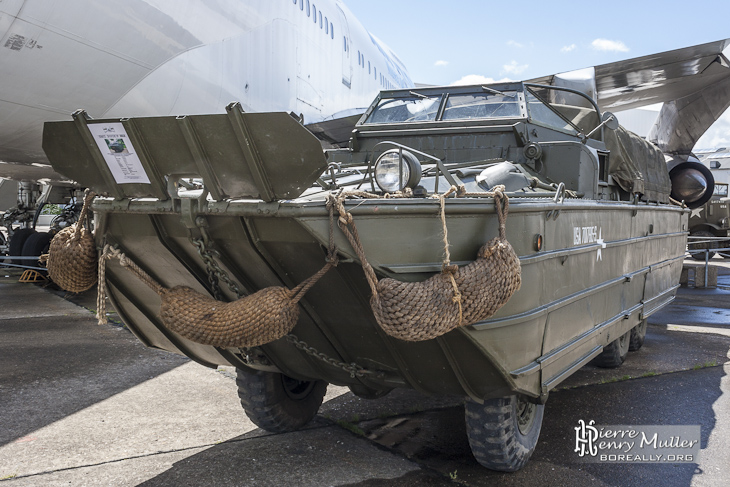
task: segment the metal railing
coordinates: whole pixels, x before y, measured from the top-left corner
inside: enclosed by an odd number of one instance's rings
[[[45,267],[40,267],[29,265],[19,264],[13,263],[19,261],[27,261],[38,262],[40,256],[0,256],[0,267],[6,267],[27,269],[44,271],[47,270]]]
[[[688,244],[686,252],[686,256],[691,257],[698,261],[695,256],[702,254],[704,255],[704,265],[705,269],[704,274],[704,287],[708,287],[709,261],[712,253],[712,256],[717,253],[722,255],[726,254],[730,257],[730,247],[725,246],[730,240],[726,237],[688,236]],[[690,245],[701,245],[703,244],[707,244],[707,248],[701,248],[689,249]]]

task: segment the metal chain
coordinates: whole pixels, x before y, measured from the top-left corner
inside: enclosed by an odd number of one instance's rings
[[[305,342],[299,339],[294,334],[289,334],[284,337],[297,348],[311,356],[329,364],[330,365],[343,370],[349,373],[351,378],[360,377],[373,374],[373,372],[363,368],[355,363],[347,364],[330,357],[310,346]]]
[[[199,254],[206,265],[206,269],[213,293],[216,300],[222,300],[222,295],[220,287],[220,281],[224,282],[233,293],[239,298],[245,295],[240,289],[238,285],[229,277],[228,273],[219,266],[215,259],[221,259],[220,253],[214,249],[207,248],[202,238],[195,239],[191,237],[190,240],[197,249]]]
[[[222,300],[222,296],[220,286],[221,281],[227,284],[230,290],[240,298],[244,296],[237,284],[230,278],[226,271],[219,266],[215,259],[220,259],[220,254],[216,249],[207,248],[202,238],[192,238],[191,236],[190,241],[196,248],[205,265],[215,300]],[[351,378],[361,377],[374,373],[363,368],[354,363],[347,364],[330,357],[314,348],[310,346],[305,342],[298,339],[295,335],[289,334],[284,337],[297,348],[309,355],[330,365],[341,369],[350,374]],[[330,238],[330,249],[334,248],[332,229],[333,225],[331,221]],[[327,259],[337,259],[331,250]],[[249,354],[249,349],[245,349],[247,357]],[[330,219],[332,219],[332,209],[330,209]]]

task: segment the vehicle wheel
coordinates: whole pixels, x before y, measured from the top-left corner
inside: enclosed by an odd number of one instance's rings
[[[21,256],[39,256],[47,253],[52,239],[51,233],[46,232],[36,232],[29,236],[24,243]],[[39,262],[34,262],[25,260],[26,265],[41,266]]]
[[[725,251],[723,252],[718,252],[718,254],[722,257],[726,259],[730,259],[730,251]],[[719,243],[720,244],[722,248],[730,248],[730,240],[726,240]]]
[[[717,248],[717,242],[713,241],[703,243],[689,244],[688,247],[689,252],[692,258],[699,261],[705,261],[705,249],[709,249],[708,256],[710,259],[716,254],[711,250]],[[705,238],[713,238],[716,236],[708,231],[702,231],[692,232],[690,235],[694,237]]]
[[[630,334],[629,347],[629,351],[635,351],[639,350],[642,346],[644,342],[646,334],[647,328],[647,321],[645,318],[640,324],[631,329]]]
[[[348,387],[352,393],[358,397],[365,399],[377,399],[385,396],[390,393],[393,389],[374,389],[361,385],[350,385]]]
[[[595,366],[606,368],[616,368],[623,364],[627,356],[629,349],[629,345],[631,338],[631,330],[622,335],[622,336],[608,344],[603,350],[592,362]]]
[[[15,231],[10,239],[9,248],[9,255],[16,256],[22,256],[22,252],[25,243],[30,236],[38,232],[34,230],[29,228],[22,228]],[[22,265],[23,261],[19,259],[13,259],[12,262],[13,264]]]
[[[496,471],[513,472],[523,468],[535,449],[540,433],[545,406],[528,402],[524,397],[514,395],[493,399],[485,400],[483,405],[468,398],[465,405],[465,417],[468,439],[474,457],[483,466]]]
[[[248,370],[237,368],[237,378],[238,394],[242,405],[248,417],[258,426],[270,432],[280,433],[293,431],[301,428],[313,419],[322,403],[327,387],[327,383],[323,381],[300,381],[279,373]]]

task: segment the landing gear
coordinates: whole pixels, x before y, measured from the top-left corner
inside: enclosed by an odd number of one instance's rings
[[[623,364],[628,354],[631,336],[631,330],[617,339],[608,344],[603,350],[592,362],[596,366],[604,368],[616,368]]]
[[[258,426],[268,431],[278,433],[294,431],[303,427],[315,417],[326,393],[327,383],[323,381],[302,381],[288,377],[284,374],[249,370],[237,368],[237,378],[238,394],[242,405],[248,417]]]
[[[50,233],[46,232],[37,232],[30,235],[26,240],[22,248],[22,256],[39,256],[49,252],[48,251],[52,237]],[[24,260],[25,265],[38,266],[42,265],[37,261],[35,262]]]
[[[540,433],[544,411],[544,405],[535,404],[520,396],[513,395],[494,399],[485,400],[483,405],[468,398],[465,405],[465,416],[468,438],[473,455],[482,466],[494,470],[512,472],[519,470],[526,464],[534,451]]]
[[[23,256],[22,252],[27,239],[38,232],[30,228],[22,228],[15,231],[10,238],[8,251],[11,256]],[[12,259],[12,264],[21,265],[23,264],[23,260],[19,259]]]

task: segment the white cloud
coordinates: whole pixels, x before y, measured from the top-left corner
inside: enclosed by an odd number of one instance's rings
[[[500,82],[509,82],[514,80],[507,78],[503,78],[499,80],[495,80],[494,78],[482,76],[482,75],[471,74],[465,76],[459,80],[450,84],[453,85],[467,85],[490,84]]]
[[[519,48],[523,48],[524,46],[524,45],[520,43],[513,40],[509,40],[507,43],[508,46]]]
[[[444,60],[439,60],[435,62],[434,65],[435,66],[439,67],[446,66],[450,63],[449,62]]]
[[[621,41],[616,41],[605,39],[595,39],[592,43],[592,47],[597,50],[604,51],[629,52],[629,48]]]
[[[564,46],[561,48],[561,52],[569,52],[575,50],[577,46],[575,45],[577,44],[570,44],[572,45]]]
[[[509,64],[503,66],[503,71],[510,74],[518,75],[525,71],[528,67],[528,65],[518,65],[517,61],[512,60]]]

